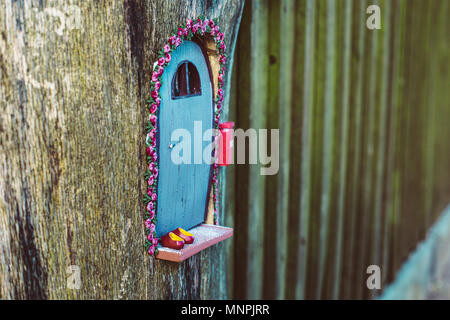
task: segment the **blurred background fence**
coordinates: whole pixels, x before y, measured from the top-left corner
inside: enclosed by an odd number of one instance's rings
[[[325,0],[267,1],[246,1],[236,50],[231,85],[229,119],[235,120],[237,128],[280,128],[280,172],[275,176],[261,176],[258,165],[237,165],[226,169],[225,224],[235,227],[235,237],[226,244],[228,293],[229,298],[371,298],[381,293],[366,289],[367,267],[374,264],[381,266],[382,287],[393,280],[396,272],[450,201],[450,162],[449,29],[450,2],[446,0],[403,0],[377,1],[355,0]],[[370,30],[366,27],[367,7],[375,3],[381,7],[381,30]]]

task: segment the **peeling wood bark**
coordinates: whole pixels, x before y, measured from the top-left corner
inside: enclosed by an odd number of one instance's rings
[[[203,14],[210,18],[218,18],[225,35],[228,53],[232,57],[243,2],[238,0],[214,1],[126,1],[93,2],[73,1],[70,5],[54,1],[6,1],[0,9],[0,120],[0,298],[7,299],[125,298],[146,299],[226,298],[225,269],[222,245],[211,248],[181,264],[155,260],[144,253],[143,205],[141,201],[145,188],[143,176],[145,165],[143,137],[146,112],[145,100],[150,96],[149,85],[153,61],[172,30],[189,18]],[[67,280],[70,274],[66,269],[72,265],[80,266],[81,288],[76,290],[67,288]]]

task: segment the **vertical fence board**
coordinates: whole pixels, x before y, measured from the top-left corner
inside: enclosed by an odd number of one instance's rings
[[[249,174],[249,204],[248,243],[247,254],[248,252],[247,287],[247,297],[250,299],[262,299],[262,294],[263,256],[264,248],[261,244],[261,231],[264,230],[264,192],[265,180],[263,175],[261,175],[261,164],[250,165]],[[267,101],[268,79],[267,66],[268,58],[266,54],[268,50],[268,40],[265,36],[251,37],[251,59],[250,64],[251,68],[250,83],[250,127],[256,129],[265,128],[266,120]],[[254,1],[252,4],[252,11],[251,30],[252,34],[260,33],[263,35],[267,34],[268,5],[268,1]]]
[[[249,218],[248,214],[249,206],[249,165],[236,165],[235,172],[236,172],[235,181],[235,201],[234,205],[235,211],[234,248],[234,275],[233,298],[242,299],[246,298],[247,292],[247,272],[248,268],[247,259],[247,251],[248,249],[247,238]],[[236,94],[236,126],[245,130],[250,126],[249,116],[251,96],[247,93],[250,92],[250,82],[251,68],[250,64],[251,58],[251,45],[250,41],[251,35],[252,3],[248,1],[244,7],[243,15],[239,35],[236,52],[236,56],[235,69],[237,81]]]
[[[360,219],[359,200],[360,177],[361,163],[361,146],[362,126],[361,122],[362,114],[362,101],[363,81],[365,72],[364,65],[365,57],[364,53],[365,27],[365,11],[360,8],[365,8],[366,3],[363,1],[354,1],[352,11],[353,18],[352,29],[353,29],[352,38],[353,48],[351,60],[350,103],[353,106],[350,109],[350,116],[351,120],[350,124],[349,151],[348,157],[349,165],[349,172],[348,176],[349,182],[348,202],[346,207],[348,212],[346,219],[347,220],[346,231],[348,235],[346,247],[346,257],[344,265],[345,272],[344,274],[345,284],[343,298],[350,298],[354,296],[357,273],[355,271],[358,254],[358,240],[359,230],[358,223]]]
[[[299,239],[297,257],[297,272],[296,299],[304,299],[306,292],[307,270],[309,249],[310,216],[310,203],[311,199],[310,195],[312,175],[311,169],[312,143],[313,129],[312,125],[313,119],[314,67],[315,37],[315,7],[314,0],[307,0],[305,12],[305,31],[304,60],[297,61],[297,63],[304,63],[304,73],[298,76],[303,76],[303,111],[302,115],[303,119],[301,137],[300,141],[302,145],[301,152],[301,164],[300,168],[301,174],[300,188],[301,192],[299,213],[300,217],[298,227]],[[297,29],[297,32],[302,32]]]
[[[281,55],[280,44],[281,40],[279,35],[281,31],[280,16],[280,1],[269,1],[268,34],[264,35],[267,39],[269,48],[267,53],[260,53],[268,55],[268,74],[270,75],[268,79],[268,87],[267,108],[265,116],[267,129],[279,128],[280,104],[279,106],[280,88],[279,84],[280,78],[280,53]],[[265,197],[265,206],[264,211],[265,219],[264,221],[266,226],[273,226],[275,241],[270,237],[264,238],[264,246],[266,250],[264,252],[264,282],[263,284],[264,298],[269,299],[274,299],[275,295],[278,266],[277,261],[274,257],[278,254],[277,249],[277,242],[279,236],[277,232],[277,211],[278,175],[265,176],[265,194],[274,194],[270,197]]]
[[[384,216],[382,212],[384,205],[383,193],[384,189],[385,165],[385,145],[387,126],[388,91],[389,79],[390,41],[390,4],[384,0],[381,4],[383,9],[382,24],[382,30],[380,42],[382,47],[380,51],[381,55],[381,61],[379,82],[380,90],[379,98],[378,102],[379,106],[378,138],[375,173],[375,190],[373,227],[374,231],[372,247],[372,259],[370,263],[381,267],[382,251],[381,252],[383,236],[382,229]],[[373,297],[379,292],[371,291]],[[387,271],[384,269],[383,274]]]
[[[291,126],[291,111],[292,81],[293,75],[292,71],[293,57],[293,50],[283,50],[283,48],[293,48],[294,42],[294,24],[295,4],[293,0],[282,0],[279,17],[281,30],[284,30],[283,35],[280,40],[280,76],[279,85],[280,89],[279,100],[279,118],[280,138],[279,148],[280,166],[278,176],[277,201],[276,243],[278,247],[276,251],[276,260],[277,264],[276,273],[276,288],[275,297],[278,299],[284,299],[286,292],[286,280],[287,264],[288,242],[288,217],[289,175],[290,163],[289,159]]]
[[[339,164],[339,183],[337,217],[337,236],[335,249],[334,270],[334,275],[333,298],[337,300],[340,296],[341,288],[340,290],[342,275],[341,276],[343,246],[345,210],[345,202],[347,183],[347,160],[348,152],[349,114],[350,76],[351,40],[352,14],[352,0],[346,0],[345,3],[343,36],[341,39],[343,40],[342,71],[342,94],[341,98],[342,108],[341,115],[342,119],[340,143],[341,144]]]
[[[332,0],[328,0],[326,8],[326,26],[327,30],[326,45],[326,66],[325,71],[326,77],[325,81],[324,104],[324,120],[323,147],[322,180],[322,186],[320,208],[320,224],[319,237],[320,241],[319,250],[319,271],[317,289],[318,287],[317,298],[322,297],[322,292],[326,268],[326,258],[328,253],[330,214],[330,208],[332,184],[333,160],[334,120],[334,111],[335,93],[334,89],[335,83],[335,31],[336,2]]]

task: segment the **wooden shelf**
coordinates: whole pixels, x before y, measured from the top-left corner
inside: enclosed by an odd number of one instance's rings
[[[193,243],[184,245],[183,249],[179,250],[164,247],[160,245],[158,251],[156,258],[176,262],[181,262],[203,250],[231,237],[233,234],[233,229],[226,227],[207,224],[202,224],[188,231],[193,234],[195,239]]]

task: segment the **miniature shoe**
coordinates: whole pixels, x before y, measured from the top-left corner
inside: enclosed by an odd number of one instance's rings
[[[178,236],[184,240],[185,244],[190,244],[194,242],[194,238],[193,234],[190,233],[179,227],[171,232]]]
[[[164,247],[171,248],[177,250],[179,250],[183,248],[184,246],[184,240],[172,232],[170,232],[161,238],[161,242]]]

